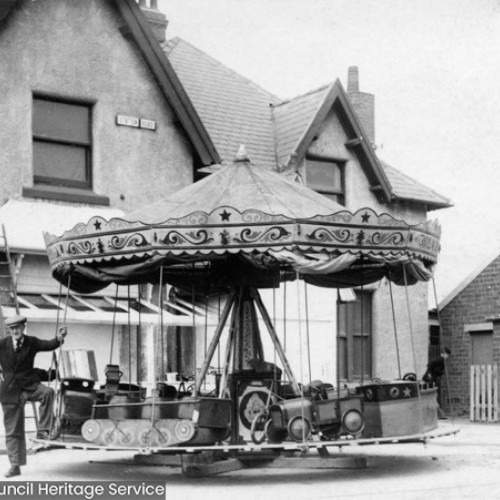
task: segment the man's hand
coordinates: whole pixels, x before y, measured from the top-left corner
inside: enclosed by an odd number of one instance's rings
[[[58,328],[57,337],[61,345],[64,341],[64,337],[65,338],[68,332],[66,326],[62,326]]]

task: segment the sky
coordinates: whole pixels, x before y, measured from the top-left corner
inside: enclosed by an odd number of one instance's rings
[[[439,302],[465,278],[500,252],[500,56],[500,0],[168,0],[159,0],[159,7],[168,18],[167,38],[178,36],[279,97],[288,98],[307,92],[339,78],[345,88],[348,66],[359,66],[360,90],[375,94],[375,118],[377,154],[391,165],[452,200],[453,208],[429,212],[429,218],[438,218],[442,227],[442,248],[435,275],[437,295]]]

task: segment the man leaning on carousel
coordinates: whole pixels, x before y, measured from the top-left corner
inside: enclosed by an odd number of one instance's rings
[[[0,397],[4,418],[5,436],[7,452],[11,467],[4,476],[11,477],[20,475],[20,467],[26,464],[25,416],[24,409],[26,401],[33,401],[40,402],[37,436],[40,439],[56,439],[56,435],[49,436],[49,432],[53,415],[54,390],[42,384],[36,369],[34,369],[34,358],[39,351],[53,351],[62,344],[67,333],[66,326],[59,327],[56,338],[49,340],[43,340],[33,336],[25,335],[27,319],[19,314],[6,319],[5,323],[7,330],[10,335],[0,339],[0,364],[2,371],[0,378]]]

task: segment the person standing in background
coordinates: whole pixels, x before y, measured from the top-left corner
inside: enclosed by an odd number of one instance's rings
[[[445,365],[446,359],[452,354],[449,348],[445,347],[439,357],[433,360],[428,364],[427,369],[422,379],[425,382],[431,384],[435,384],[437,388],[437,392],[438,412],[439,418],[446,418],[444,413],[441,407],[441,380],[445,372]]]

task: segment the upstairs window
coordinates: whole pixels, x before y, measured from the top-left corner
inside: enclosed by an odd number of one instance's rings
[[[70,187],[84,189],[92,189],[91,148],[91,109],[88,105],[59,101],[43,97],[33,97],[33,160],[34,182],[36,186],[45,185]]]
[[[343,176],[344,164],[331,160],[311,158],[308,157],[306,161],[307,163],[307,171],[306,175],[308,187],[326,196],[341,205],[345,205],[344,182]]]

